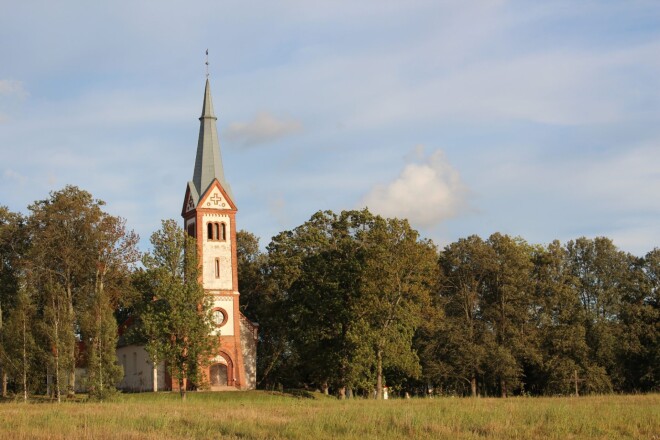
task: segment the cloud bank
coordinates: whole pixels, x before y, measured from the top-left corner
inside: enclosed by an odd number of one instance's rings
[[[291,119],[279,119],[268,112],[261,112],[256,114],[255,118],[248,122],[234,122],[229,125],[226,131],[226,135],[229,140],[237,143],[246,147],[262,144],[274,141],[301,131],[303,127],[301,122]]]
[[[423,159],[422,163],[411,163],[406,165],[399,176],[389,184],[376,186],[364,197],[363,202],[372,211],[387,217],[407,218],[414,225],[424,227],[434,226],[447,219],[458,216],[466,210],[468,190],[466,186],[462,181],[458,171],[448,162],[442,150],[438,150],[429,156]]]

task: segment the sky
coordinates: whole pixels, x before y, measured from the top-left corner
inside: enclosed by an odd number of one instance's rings
[[[660,2],[654,0],[540,1],[475,0],[459,1],[376,0],[292,1],[115,1],[111,2],[0,0],[0,204],[27,214],[27,206],[72,183],[106,202],[107,212],[126,218],[129,227],[140,234],[143,251],[163,218],[179,218],[187,182],[192,178],[205,80],[205,50],[209,50],[209,72],[225,171],[238,207],[237,226],[259,236],[264,247],[276,233],[297,227],[319,210],[369,209],[384,216],[408,218],[413,227],[442,247],[462,237],[502,232],[540,244],[582,237],[609,236],[619,248],[640,256],[660,245]]]

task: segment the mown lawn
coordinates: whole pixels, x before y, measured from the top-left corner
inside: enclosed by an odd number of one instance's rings
[[[660,439],[660,395],[496,399],[440,398],[379,401],[357,400],[341,401],[323,396],[304,398],[255,391],[251,392],[205,393],[190,393],[187,402],[181,402],[177,394],[170,393],[121,395],[115,401],[99,403],[88,402],[48,403],[18,403],[6,402],[0,404],[0,439],[100,439],[230,438],[251,439],[325,439],[334,438],[357,439],[447,438],[456,439],[508,438],[517,439]]]

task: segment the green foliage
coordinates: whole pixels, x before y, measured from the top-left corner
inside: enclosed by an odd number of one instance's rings
[[[23,389],[38,387],[51,394],[59,401],[62,391],[72,396],[75,386],[75,366],[88,367],[90,372],[90,392],[113,390],[121,374],[116,365],[115,355],[117,328],[113,313],[116,307],[123,302],[132,264],[138,260],[136,246],[138,237],[125,229],[125,220],[109,215],[102,210],[103,202],[95,199],[87,192],[73,186],[68,186],[61,190],[52,192],[48,199],[37,201],[29,207],[30,215],[25,221],[19,216],[11,215],[4,209],[0,210],[1,224],[2,286],[7,289],[0,298],[0,305],[8,304],[13,333],[24,327],[20,323],[29,320],[29,329],[21,334],[12,334],[13,342],[22,341],[21,347],[11,346],[12,360],[16,365],[20,353],[21,375],[15,368],[12,373],[14,383],[22,384]],[[77,347],[87,347],[87,351],[80,352]]]
[[[14,323],[21,318],[13,318],[14,313],[23,314],[27,311],[25,305],[25,290],[21,288],[21,281],[24,277],[22,269],[22,263],[27,247],[27,235],[25,229],[25,220],[21,215],[10,212],[5,206],[0,206],[0,377],[2,389],[2,396],[6,397],[7,392],[6,388],[8,375],[18,371],[17,365],[24,365],[22,358],[17,357],[17,353],[12,351],[12,344],[21,339],[20,330]]]
[[[657,283],[654,273],[657,255],[653,251],[641,260],[621,252],[607,238],[579,239],[562,246],[556,241],[545,247],[529,245],[522,240],[494,233],[486,242],[474,236],[448,245],[440,255],[441,286],[418,340],[426,379],[450,392],[475,395],[512,394],[547,394],[602,393],[614,391],[649,391],[657,388],[658,318]]]
[[[200,271],[195,240],[187,235],[174,220],[164,220],[160,230],[151,235],[152,252],[144,256],[143,263],[146,268],[149,284],[153,287],[152,300],[147,303],[141,316],[144,332],[147,338],[146,350],[155,364],[164,359],[172,377],[178,380],[182,398],[186,398],[186,382],[190,381],[200,386],[202,379],[200,368],[210,358],[217,343],[217,339],[210,335],[212,324],[210,298],[204,291],[199,281]]]
[[[261,332],[279,348],[260,370],[264,383],[277,383],[275,378],[288,377],[287,385],[335,389],[343,396],[346,391],[356,388],[367,390],[376,388],[382,382],[384,367],[414,376],[420,373],[419,359],[412,347],[413,336],[421,321],[420,314],[429,300],[430,289],[436,284],[437,274],[435,247],[430,242],[422,240],[406,221],[388,220],[364,211],[347,211],[337,214],[328,211],[315,213],[309,221],[295,229],[278,234],[269,245],[267,258],[263,260],[268,268],[260,271],[269,282],[261,282],[265,292],[260,296],[270,311],[278,310],[280,314],[260,314]]]
[[[642,258],[622,252],[607,238],[578,238],[563,245],[556,241],[546,246],[533,246],[521,239],[494,233],[486,241],[474,235],[449,244],[439,254],[431,241],[422,238],[405,220],[381,218],[366,211],[318,212],[302,225],[276,235],[263,253],[257,237],[243,230],[236,233],[241,311],[259,325],[258,383],[260,387],[332,391],[340,396],[371,395],[385,384],[397,392],[421,392],[429,386],[448,394],[493,396],[656,391],[660,389],[660,249],[654,249]],[[131,320],[154,363],[165,362],[184,392],[186,380],[201,388],[200,366],[210,357],[217,340],[212,336],[209,300],[200,286],[196,244],[170,219],[152,237],[153,251],[142,259],[145,269],[135,270],[137,235],[125,229],[125,220],[103,213],[103,203],[77,187],[69,186],[30,206],[30,215],[25,218],[0,206],[0,373],[9,390],[27,397],[32,392],[47,392],[59,400],[61,392],[73,393],[75,365],[87,367],[90,396],[102,400],[113,393],[122,369],[116,365],[117,321]]]
[[[3,358],[3,365],[8,375],[15,378],[23,400],[26,400],[36,386],[32,372],[35,366],[36,354],[36,346],[32,329],[34,314],[32,299],[25,288],[20,288],[16,298],[16,302],[7,320],[2,329],[3,337],[3,348],[2,352]]]
[[[383,367],[396,369],[408,376],[415,378],[420,375],[421,369],[416,351],[413,347],[413,336],[422,323],[422,311],[429,306],[431,292],[435,289],[438,277],[437,272],[437,255],[435,246],[429,240],[420,240],[417,232],[404,220],[375,218],[372,226],[363,232],[366,248],[364,269],[361,275],[361,294],[355,311],[363,314],[369,329],[364,335],[371,338],[376,361],[377,389],[378,396],[382,392],[381,383]]]
[[[55,378],[55,392],[58,402],[64,383],[68,394],[73,396],[75,387],[75,368],[77,353],[76,337],[80,330],[80,318],[86,311],[85,300],[93,285],[93,276],[96,270],[96,252],[95,231],[104,214],[101,209],[104,203],[95,199],[87,192],[68,185],[62,190],[51,193],[49,199],[38,201],[29,207],[31,213],[28,223],[30,238],[29,266],[30,284],[38,295],[38,308],[44,312],[41,316],[42,331],[45,341],[44,354],[49,360],[50,371]]]

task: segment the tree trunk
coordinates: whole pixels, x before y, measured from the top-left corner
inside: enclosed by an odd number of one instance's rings
[[[322,390],[324,395],[329,395],[329,387],[326,381],[322,386]]]
[[[507,396],[507,389],[506,382],[504,379],[500,379],[501,392],[501,396],[502,398],[506,398]]]
[[[339,388],[339,396],[338,396],[340,400],[342,400],[346,399],[346,387],[344,386]]]
[[[5,398],[7,397],[7,388],[8,378],[5,370],[3,367],[1,375],[2,376],[1,381],[2,379],[2,397]]]
[[[186,383],[185,378],[181,377],[183,378],[179,378],[179,389],[181,398],[184,402],[186,399]]]
[[[55,342],[54,351],[55,371],[55,375],[54,392],[58,403],[62,402],[61,401],[60,380],[59,350],[60,337],[59,332],[59,315],[60,309],[56,306],[60,304],[58,304],[53,296],[52,304],[53,308],[53,312],[55,316],[54,321],[54,329],[55,333],[54,338]]]
[[[97,346],[98,368],[98,384],[99,392],[102,393],[104,388],[103,377],[103,357],[102,348],[103,350],[102,341],[102,298],[104,286],[103,283],[103,277],[104,273],[97,270],[97,279],[100,279],[97,283],[97,301],[98,305],[97,316]]]
[[[51,400],[52,398],[52,386],[51,381],[52,383],[52,378],[50,370],[50,366],[46,363],[46,394]]]
[[[56,346],[55,361],[55,389],[56,399],[59,404],[61,401],[60,380],[60,375],[59,356],[57,347]]]
[[[153,390],[154,392],[158,392],[158,370],[156,361],[154,361],[153,366]]]
[[[473,397],[477,397],[477,379],[475,375],[473,375],[470,382],[471,386],[471,396]]]
[[[76,383],[75,372],[76,348],[74,321],[75,323],[75,316],[73,308],[73,302],[71,288],[69,285],[67,288],[68,300],[67,302],[69,323],[71,326],[71,330],[73,338],[69,353],[70,358],[69,360],[70,364],[68,374],[67,397],[71,397],[75,396],[75,381]]]
[[[70,367],[68,374],[67,397],[71,398],[75,396],[75,362],[74,360],[74,365]],[[74,346],[74,351],[75,349],[75,344]],[[75,360],[75,355],[74,358]]]
[[[26,403],[28,397],[27,384],[27,345],[26,330],[27,332],[25,315],[23,315],[23,326],[22,331],[23,335],[23,347],[22,345],[23,351],[22,353],[23,367],[22,383],[23,387],[23,399]]]
[[[376,399],[381,401],[383,398],[383,391],[382,368],[382,350],[378,348],[377,353],[377,376]]]
[[[0,365],[1,378],[2,384],[2,397],[5,398],[7,397],[7,376],[4,365]],[[2,312],[2,306],[0,301],[0,335],[3,327]],[[1,341],[0,339],[0,343],[3,343],[2,339]]]

